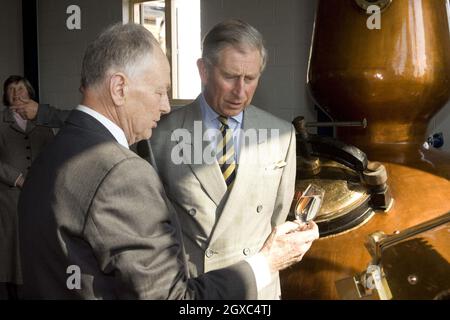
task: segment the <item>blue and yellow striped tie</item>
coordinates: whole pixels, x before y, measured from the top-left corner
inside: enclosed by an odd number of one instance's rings
[[[216,155],[222,173],[228,188],[230,188],[234,180],[236,173],[235,153],[233,139],[233,131],[229,128],[228,123],[228,118],[219,115],[218,119],[222,125],[221,124],[220,130],[221,134],[221,138],[218,142]]]

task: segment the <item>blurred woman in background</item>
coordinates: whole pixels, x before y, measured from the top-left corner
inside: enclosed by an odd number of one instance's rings
[[[3,101],[4,107],[0,111],[0,233],[0,299],[17,299],[17,287],[22,283],[18,237],[17,220],[17,205],[20,192],[31,164],[43,148],[53,137],[52,129],[44,127],[37,127],[30,121],[22,119],[19,114],[10,110],[11,106],[23,104],[35,98],[35,91],[27,79],[21,76],[13,75],[4,81],[3,94]]]

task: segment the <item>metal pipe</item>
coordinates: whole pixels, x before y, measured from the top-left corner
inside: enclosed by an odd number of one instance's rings
[[[352,121],[332,122],[308,122],[304,125],[307,127],[361,127],[366,128],[367,126],[367,119],[365,118],[361,121]]]

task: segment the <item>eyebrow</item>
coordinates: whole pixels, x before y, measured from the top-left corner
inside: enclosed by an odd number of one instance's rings
[[[221,73],[225,76],[235,77],[239,77],[242,75],[239,73],[230,73],[226,71],[222,70],[221,69]],[[251,77],[249,78],[254,78],[258,77],[258,74],[245,74],[244,78],[245,77],[247,78]]]

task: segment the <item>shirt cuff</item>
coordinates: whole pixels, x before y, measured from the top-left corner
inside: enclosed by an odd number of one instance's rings
[[[258,253],[258,254],[248,258],[245,260],[251,267],[253,271],[256,281],[257,290],[258,292],[271,283],[272,276],[267,259],[263,254]]]
[[[15,181],[14,186],[15,187],[17,187],[17,184],[19,180],[23,175],[21,172],[20,174]]]

